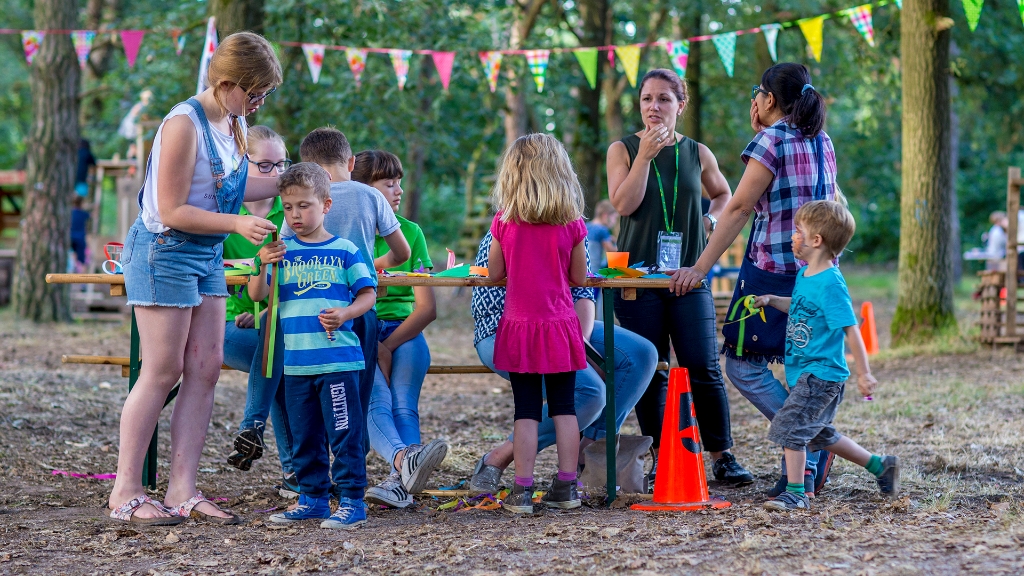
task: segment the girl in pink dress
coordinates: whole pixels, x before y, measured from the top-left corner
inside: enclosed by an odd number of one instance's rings
[[[514,398],[514,441],[515,485],[501,506],[515,513],[532,513],[533,471],[537,451],[538,423],[542,418],[543,392],[546,388],[548,413],[555,425],[559,469],[543,501],[549,506],[567,509],[581,506],[576,484],[579,432],[574,405],[575,372],[587,367],[582,332],[570,295],[569,284],[582,285],[587,273],[584,239],[587,232],[582,216],[584,202],[582,189],[564,147],[549,134],[533,134],[517,139],[504,154],[493,193],[497,213],[490,228],[493,238],[489,259],[489,278],[508,280],[504,312],[496,331],[494,362],[496,369],[509,372]]]

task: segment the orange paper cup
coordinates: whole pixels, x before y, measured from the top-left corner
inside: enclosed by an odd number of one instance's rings
[[[607,252],[607,260],[609,268],[624,268],[628,267],[629,256],[629,252]]]

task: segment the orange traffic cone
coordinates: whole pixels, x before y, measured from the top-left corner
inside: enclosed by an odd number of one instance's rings
[[[685,368],[673,368],[670,372],[668,391],[665,408],[657,475],[652,504],[635,504],[630,507],[635,510],[658,511],[682,511],[729,507],[732,503],[722,500],[711,500],[709,496],[699,435],[695,415],[688,372]]]
[[[863,302],[861,311],[862,321],[860,328],[862,336],[868,355],[878,354],[879,350],[878,337],[873,310],[873,306],[871,302]]]

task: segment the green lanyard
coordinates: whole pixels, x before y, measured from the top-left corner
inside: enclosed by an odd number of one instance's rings
[[[674,192],[672,213],[670,217],[667,209],[663,184],[660,173],[654,160],[652,159],[651,163],[657,176],[661,200],[666,227],[666,232],[673,232],[674,215],[676,214],[678,195],[679,152],[678,141],[674,145],[675,151],[676,176],[674,180]]]

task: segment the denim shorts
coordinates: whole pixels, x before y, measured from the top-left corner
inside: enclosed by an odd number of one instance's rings
[[[223,264],[223,250],[221,242],[215,242],[215,237],[191,235],[172,230],[157,234],[150,232],[141,221],[137,220],[130,229],[126,237],[121,258],[129,306],[160,306],[186,308],[200,306],[203,296],[228,297]]]
[[[769,441],[780,445],[788,449],[818,451],[838,442],[842,437],[832,425],[834,419],[844,394],[845,382],[831,382],[822,380],[805,371],[798,379],[795,385],[790,390],[787,399],[772,420],[768,436]]]

